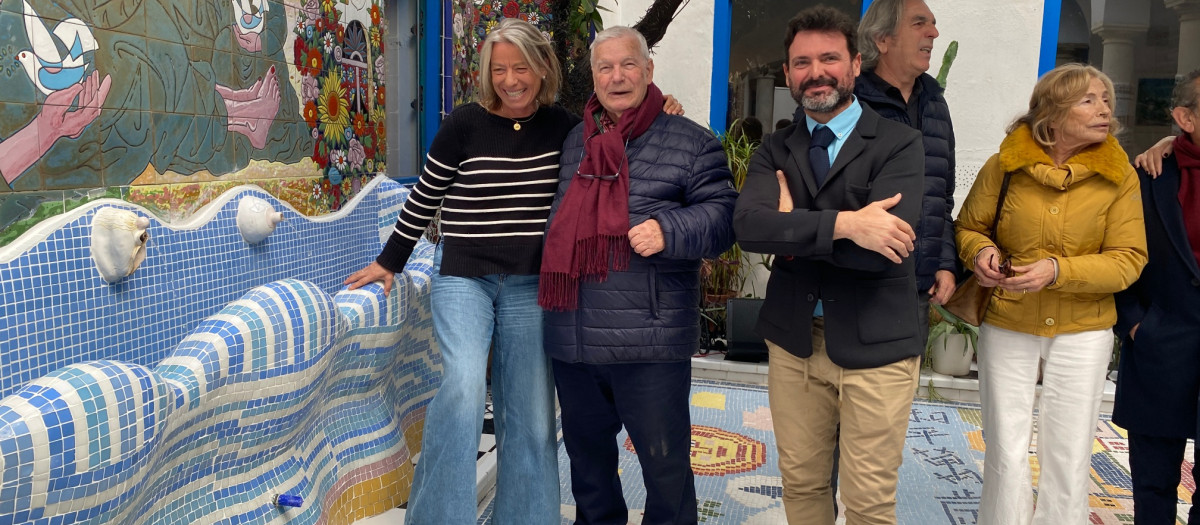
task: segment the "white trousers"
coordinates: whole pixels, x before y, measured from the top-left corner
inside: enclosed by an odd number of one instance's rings
[[[1082,525],[1087,524],[1090,462],[1102,393],[1113,344],[1112,329],[1059,335],[1048,338],[998,328],[985,323],[981,327],[979,341],[979,382],[984,436],[986,445],[982,495],[977,524],[984,525]],[[1033,412],[1039,360],[1045,361],[1038,419],[1037,454],[1040,471],[1035,512],[1028,452],[1033,430]]]

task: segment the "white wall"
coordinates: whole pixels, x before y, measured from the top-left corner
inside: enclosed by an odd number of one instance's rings
[[[1037,78],[1044,0],[1006,0],[1002,2],[987,0],[925,0],[935,15],[941,36],[936,40],[930,74],[936,75],[940,68],[942,56],[951,41],[959,41],[959,51],[948,75],[946,97],[951,111],[956,137],[956,211],[966,196],[980,167],[998,148],[1008,124],[1028,108],[1028,101]]]
[[[663,39],[651,52],[655,67],[654,81],[665,94],[671,94],[682,102],[688,118],[708,128],[712,84],[714,0],[689,0],[668,28]],[[620,0],[619,4],[612,0],[602,0],[601,5],[611,11],[603,13],[605,27],[616,25],[632,26],[642,19],[652,0]]]

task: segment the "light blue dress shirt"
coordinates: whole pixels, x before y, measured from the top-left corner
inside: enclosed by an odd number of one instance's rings
[[[837,155],[862,115],[862,108],[859,101],[855,98],[848,107],[825,124],[835,134],[835,139],[827,149],[831,167]],[[817,126],[821,124],[806,115],[805,119],[808,130],[811,136]]]
[[[862,108],[860,102],[855,98],[844,110],[825,124],[835,134],[835,139],[827,148],[830,165],[834,164],[837,155],[862,115]],[[805,119],[808,130],[811,136],[817,126],[821,124],[806,115]],[[823,317],[823,306],[819,299],[812,316],[817,317]]]

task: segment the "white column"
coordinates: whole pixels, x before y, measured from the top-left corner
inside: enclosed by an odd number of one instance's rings
[[[1123,126],[1129,127],[1133,121],[1135,89],[1134,79],[1134,38],[1146,31],[1147,26],[1133,25],[1105,24],[1092,30],[1103,39],[1103,63],[1101,69],[1113,81],[1115,92],[1114,113]]]
[[[1177,79],[1194,70],[1200,69],[1200,0],[1165,0],[1164,4],[1178,12],[1180,19],[1180,27],[1178,48]]]
[[[751,73],[747,73],[742,78],[740,85],[740,100],[742,110],[740,114],[744,117],[745,116],[753,115],[754,108],[751,105],[752,94],[755,93],[755,76]]]
[[[775,77],[768,75],[755,78],[754,84],[756,93],[755,109],[753,114],[759,121],[763,123],[764,130],[768,129],[768,124],[773,125],[773,113],[774,97]]]

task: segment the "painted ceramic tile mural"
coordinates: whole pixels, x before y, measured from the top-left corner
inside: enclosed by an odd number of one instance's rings
[[[0,187],[0,246],[44,218],[73,192],[168,184],[218,186],[200,194],[217,195],[229,184],[222,183],[320,177],[330,183],[311,182],[310,187],[325,197],[316,210],[337,210],[366,179],[384,170],[386,132],[382,0],[203,0],[195,3],[160,0],[1,0],[0,11],[0,109],[0,172],[6,185]],[[187,215],[178,206],[196,206],[195,201],[158,201],[169,216]]]
[[[441,358],[433,346],[428,294],[433,246],[422,242],[387,298],[377,283],[353,292],[342,290],[341,278],[376,255],[409,191],[384,177],[376,177],[342,212],[313,221],[253,186],[223,193],[181,228],[168,227],[120,199],[99,200],[42,223],[42,227],[0,250],[0,415],[0,524],[211,523],[348,523],[396,506],[406,500],[423,423],[424,408],[441,379]],[[93,263],[98,219],[116,212],[143,219],[149,237],[145,259],[132,275],[111,283],[102,280]],[[237,226],[239,202],[251,197],[283,212],[284,222],[259,244],[247,244]],[[275,495],[301,496],[298,508],[275,505]]]

